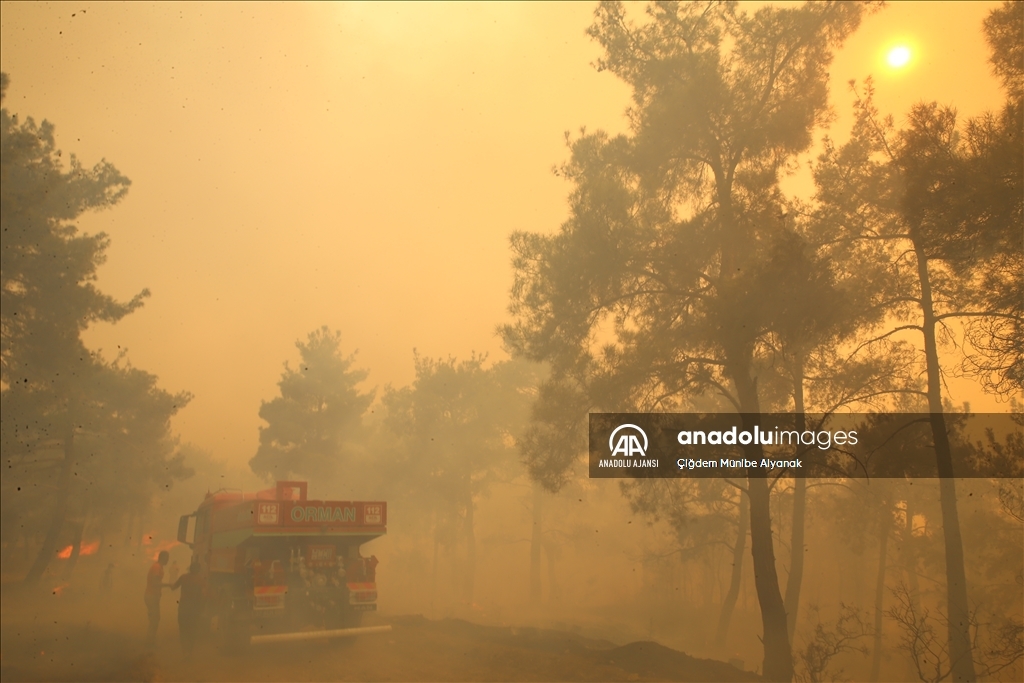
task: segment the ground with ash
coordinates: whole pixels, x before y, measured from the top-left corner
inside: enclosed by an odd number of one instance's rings
[[[392,632],[337,640],[265,644],[238,655],[224,655],[210,637],[191,658],[183,657],[177,643],[177,628],[173,598],[165,601],[159,644],[152,653],[143,648],[145,620],[141,597],[135,607],[94,600],[84,601],[62,596],[29,595],[5,590],[0,638],[0,678],[4,681],[663,681],[755,681],[761,678],[721,662],[695,658],[650,641],[621,645],[554,630],[479,625],[456,619],[431,620],[418,616],[369,616],[364,625],[392,624]]]

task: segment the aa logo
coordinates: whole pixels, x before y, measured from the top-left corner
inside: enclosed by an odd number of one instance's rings
[[[626,456],[635,456],[644,457],[648,446],[648,438],[644,431],[638,426],[631,424],[623,424],[614,429],[609,438],[609,447],[613,457],[617,455]],[[640,440],[642,437],[642,446]]]

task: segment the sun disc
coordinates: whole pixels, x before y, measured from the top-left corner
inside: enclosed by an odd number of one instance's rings
[[[901,68],[905,66],[909,63],[911,56],[911,52],[909,48],[905,46],[898,46],[893,48],[888,52],[887,59],[888,64],[894,68]]]

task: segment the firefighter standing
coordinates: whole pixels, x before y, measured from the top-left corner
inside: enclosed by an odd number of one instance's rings
[[[193,561],[190,566],[188,572],[184,574],[171,586],[172,590],[181,589],[178,610],[179,635],[183,653],[188,656],[193,650],[197,638],[204,605],[204,586],[200,573],[200,566],[197,561]]]
[[[148,647],[154,647],[160,619],[160,602],[163,587],[167,585],[163,582],[164,566],[169,562],[169,553],[161,550],[156,561],[151,567],[147,576],[147,583],[144,598],[147,610],[149,624],[147,642]]]

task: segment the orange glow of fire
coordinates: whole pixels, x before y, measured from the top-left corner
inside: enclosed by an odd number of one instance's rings
[[[82,544],[79,551],[79,556],[86,556],[94,554],[99,550],[99,541],[95,541],[88,543]],[[71,557],[73,550],[73,545],[69,545],[60,551],[56,556],[60,559],[68,559]]]
[[[69,583],[64,583],[54,587],[52,593],[55,596],[60,597],[63,591],[66,587],[70,585]]]
[[[153,557],[154,561],[157,559],[161,551],[167,551],[181,544],[176,540],[171,540],[167,541],[160,541],[153,549]]]

